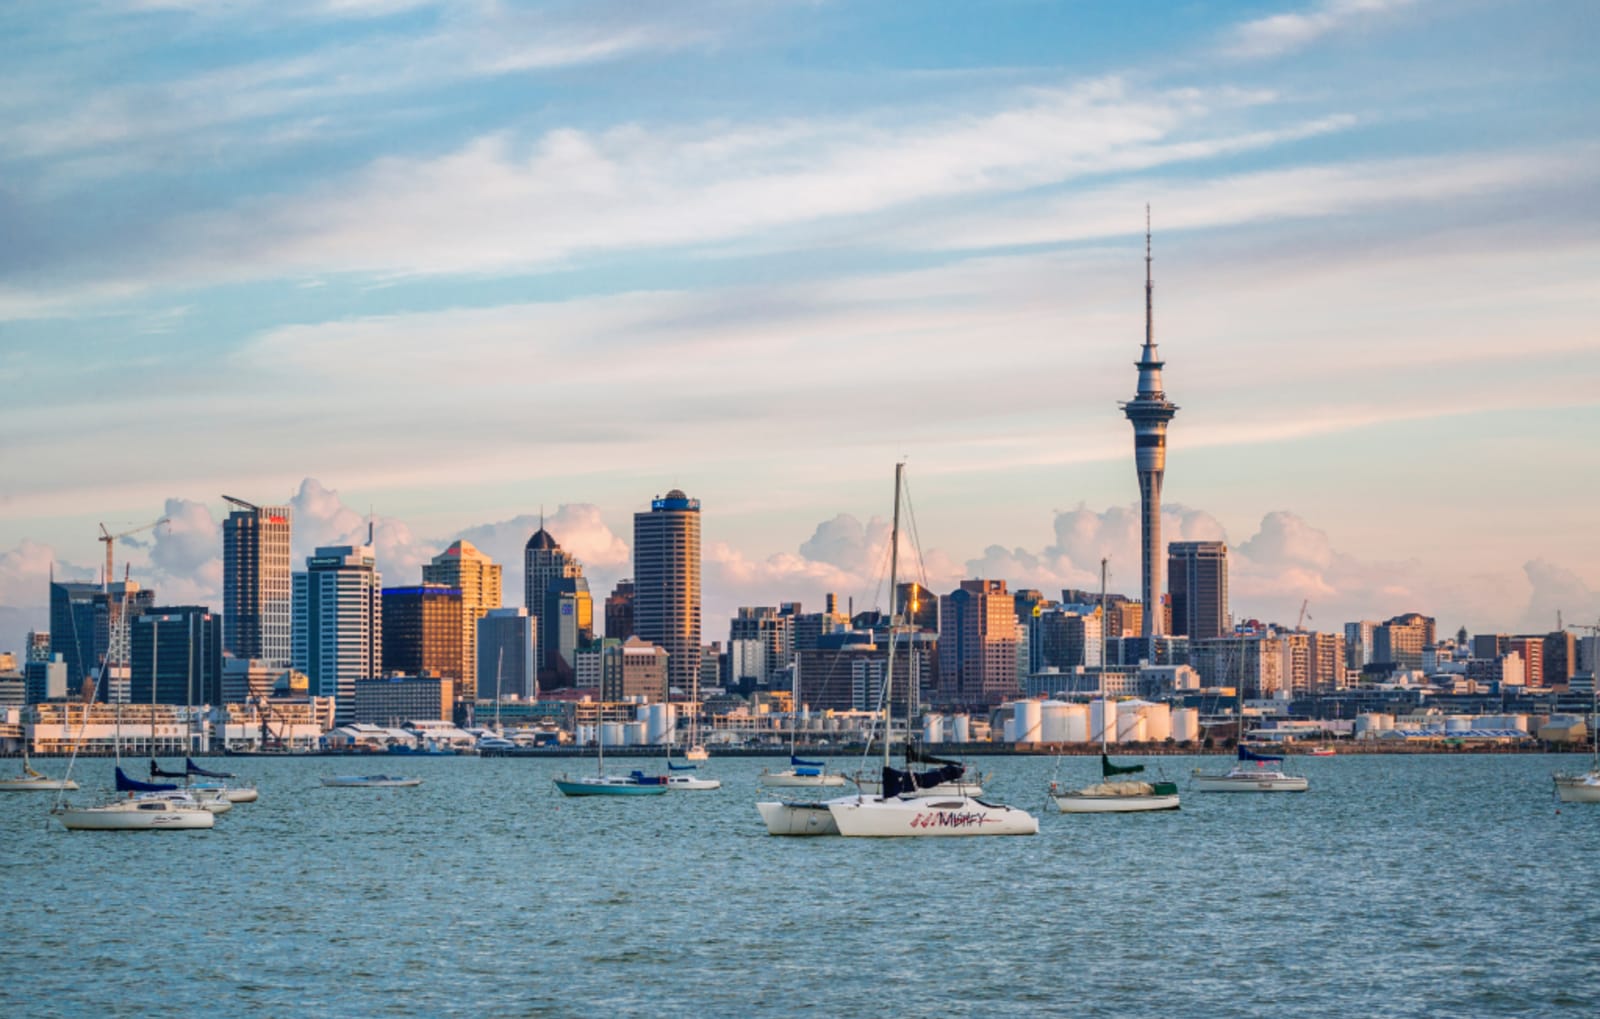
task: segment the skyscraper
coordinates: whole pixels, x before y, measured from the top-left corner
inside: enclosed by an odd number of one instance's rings
[[[477,622],[489,611],[502,606],[502,568],[469,542],[459,539],[421,568],[424,584],[440,584],[459,591],[461,606],[461,662],[454,674],[458,680],[456,689],[464,702],[471,703],[476,700],[477,652]]]
[[[489,610],[477,623],[479,653],[477,686],[481,696],[489,700],[504,700],[509,698],[532,699],[537,698],[537,641],[532,618],[525,607],[508,607]]]
[[[539,648],[539,685],[544,690],[559,685],[570,685],[570,674],[564,683],[559,668],[560,655],[553,647],[554,620],[548,618],[548,594],[552,585],[564,580],[584,578],[582,566],[575,558],[565,552],[545,528],[541,519],[541,526],[530,538],[525,547],[524,605],[535,621],[534,628]]]
[[[1151,273],[1150,237],[1147,206],[1147,229],[1146,330],[1141,359],[1136,363],[1139,373],[1136,398],[1121,405],[1135,432],[1136,465],[1141,497],[1142,598],[1143,610],[1142,636],[1147,638],[1161,635],[1161,613],[1159,604],[1162,543],[1160,512],[1165,460],[1165,434],[1167,425],[1179,408],[1166,399],[1162,386],[1161,370],[1165,364],[1159,358],[1153,335],[1153,283]]]
[[[275,667],[288,668],[292,654],[291,564],[290,560],[291,512],[288,506],[257,506],[224,494],[223,498],[235,507],[223,523],[223,649],[235,658],[265,660]]]
[[[200,605],[172,607],[153,607],[132,620],[130,658],[130,700],[135,703],[199,705],[222,703],[222,679],[221,618]]]
[[[293,631],[292,651],[293,667],[308,676],[310,696],[336,696],[336,723],[343,725],[354,719],[355,681],[380,676],[382,656],[382,613],[381,576],[376,567],[374,548],[367,546],[322,546],[306,560],[307,570],[292,574]]]
[[[1017,673],[1019,634],[1014,601],[1002,580],[962,580],[958,590],[940,598],[939,660],[940,701],[946,705],[976,708],[991,708],[1021,691]]]
[[[456,681],[453,691],[460,693],[463,665],[461,619],[463,613],[461,591],[443,584],[426,583],[413,587],[383,588],[382,666],[385,673],[419,676],[429,673]]]
[[[1226,544],[1219,541],[1174,542],[1169,545],[1168,576],[1173,634],[1198,639],[1208,639],[1221,636],[1229,630],[1228,558]]]
[[[122,625],[124,610],[128,624],[153,606],[156,592],[130,580],[106,585],[52,581],[50,587],[51,652],[61,655],[66,665],[69,694],[75,698],[93,686],[101,665],[109,658],[115,665],[126,666],[129,661],[129,626]],[[126,669],[106,677],[98,692],[98,698],[105,701],[126,700]]]
[[[604,603],[605,637],[622,640],[634,634],[633,603],[635,589],[632,579],[624,579],[619,581]]]
[[[677,488],[652,501],[650,510],[634,515],[634,533],[635,631],[644,641],[662,646],[668,653],[668,684],[684,691],[692,689],[699,672],[701,649],[701,556],[700,503]]]

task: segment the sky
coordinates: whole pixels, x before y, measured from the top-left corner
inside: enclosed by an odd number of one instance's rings
[[[116,543],[118,567],[172,603],[220,604],[222,494],[295,508],[295,555],[374,533],[385,584],[417,583],[420,564],[464,536],[505,564],[507,603],[521,603],[521,547],[540,521],[583,562],[598,600],[631,571],[632,515],[675,486],[703,502],[705,640],[722,639],[735,607],[793,601],[882,605],[894,462],[906,460],[915,530],[913,573],[938,591],[975,576],[1046,591],[1093,586],[1108,556],[1112,589],[1136,594],[1139,570],[1132,432],[1117,403],[1133,396],[1143,333],[1146,205],[1153,229],[1154,327],[1177,416],[1169,430],[1164,537],[1228,541],[1234,615],[1325,628],[1417,610],[1445,630],[1541,632],[1599,617],[1600,195],[1599,9],[1581,0],[1283,0],[1255,2],[585,2],[526,4],[477,0],[19,0],[0,12],[0,650],[46,622],[47,577],[95,578],[100,534],[169,521]]]

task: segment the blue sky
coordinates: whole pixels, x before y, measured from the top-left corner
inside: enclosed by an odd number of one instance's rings
[[[1235,613],[1291,620],[1305,599],[1320,626],[1421,608],[1449,627],[1524,629],[1600,615],[1594,436],[1600,435],[1595,7],[1581,2],[1341,0],[1295,3],[440,3],[400,0],[16,3],[0,10],[0,372],[8,397],[0,490],[0,646],[45,603],[44,575],[93,570],[97,527],[174,520],[128,554],[136,574],[175,599],[215,600],[221,493],[297,504],[297,545],[354,537],[374,513],[387,580],[414,581],[417,564],[465,533],[510,565],[542,505],[602,590],[627,572],[632,513],[673,485],[703,499],[709,638],[733,607],[839,594],[870,603],[880,578],[891,463],[908,457],[926,570],[935,587],[979,574],[1048,590],[1091,582],[1100,554],[1130,591],[1137,575],[1131,431],[1115,404],[1133,393],[1142,311],[1144,204],[1155,223],[1156,327],[1178,416],[1170,432],[1168,537],[1225,537],[1233,548]]]

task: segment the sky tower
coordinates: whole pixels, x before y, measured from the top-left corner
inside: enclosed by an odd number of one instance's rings
[[[1161,494],[1165,463],[1165,434],[1167,425],[1179,408],[1165,398],[1160,372],[1163,364],[1158,355],[1153,334],[1153,297],[1149,213],[1147,204],[1146,259],[1146,329],[1141,358],[1136,364],[1139,371],[1136,398],[1121,404],[1125,414],[1134,427],[1136,464],[1141,496],[1141,522],[1143,637],[1160,636],[1163,628],[1160,600],[1162,552],[1161,531]]]

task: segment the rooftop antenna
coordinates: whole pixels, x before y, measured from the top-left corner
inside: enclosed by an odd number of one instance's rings
[[[369,502],[368,536],[367,539],[367,545],[372,546],[374,542],[374,507]]]
[[[1147,268],[1146,291],[1146,346],[1153,344],[1153,295],[1150,206],[1147,202],[1146,209],[1146,260]]]

